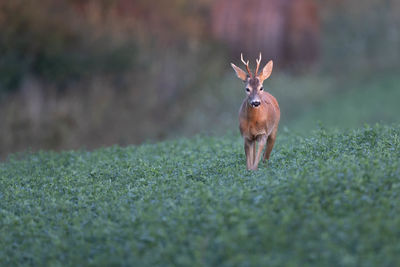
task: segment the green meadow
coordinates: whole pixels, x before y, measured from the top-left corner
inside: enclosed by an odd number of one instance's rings
[[[350,130],[330,130],[320,127],[306,138],[282,129],[269,164],[260,164],[258,172],[246,171],[242,142],[239,136],[233,134],[220,137],[201,135],[188,139],[178,139],[159,143],[124,147],[115,146],[92,151],[38,152],[12,155],[0,165],[0,266],[7,266],[280,266],[395,266],[400,260],[400,125],[383,125],[367,126]]]

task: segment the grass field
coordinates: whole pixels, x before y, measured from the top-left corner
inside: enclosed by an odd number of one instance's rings
[[[122,148],[112,147],[93,151],[47,152],[16,155],[0,165],[0,266],[28,265],[48,266],[233,266],[395,266],[400,260],[400,126],[377,126],[345,131],[330,131],[320,128],[305,139],[282,130],[268,166],[262,164],[257,172],[246,171],[242,142],[236,135],[222,137],[198,136],[194,138]]]
[[[301,132],[306,132],[316,127],[318,121],[322,121],[327,128],[349,128],[361,127],[365,123],[373,124],[378,122],[392,123],[396,123],[400,122],[399,116],[400,112],[400,107],[399,103],[400,95],[400,80],[398,75],[388,74],[384,75],[377,75],[371,78],[366,78],[351,85],[345,87],[331,97],[326,97],[323,93],[321,98],[327,98],[316,105],[312,105],[309,109],[302,112],[288,123],[290,128]]]

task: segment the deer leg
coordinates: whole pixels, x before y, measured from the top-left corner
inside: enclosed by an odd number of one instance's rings
[[[260,161],[261,154],[263,150],[266,143],[267,138],[266,135],[262,135],[257,138],[258,142],[258,148],[257,152],[252,169],[253,170],[257,170],[259,161]]]
[[[253,165],[253,153],[254,155],[253,149],[254,147],[253,142],[255,141],[251,141],[247,139],[245,139],[244,142],[244,148],[246,157],[246,161],[247,169],[250,170]]]
[[[263,159],[264,163],[267,160],[269,160],[271,152],[273,148],[276,138],[276,133],[274,133],[269,136],[268,135],[267,147],[265,151],[265,153]]]
[[[256,153],[256,140],[254,140],[253,143],[253,151],[251,165],[252,167],[255,163]]]

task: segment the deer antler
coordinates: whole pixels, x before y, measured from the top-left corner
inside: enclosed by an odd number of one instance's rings
[[[259,67],[261,62],[261,53],[260,51],[259,58],[260,59],[256,59],[257,67],[256,66],[255,76],[259,75],[258,74]]]
[[[249,65],[249,61],[246,62],[244,61],[242,53],[241,54],[241,59],[242,63],[246,66],[247,71],[251,79],[252,75],[251,70],[250,71]]]

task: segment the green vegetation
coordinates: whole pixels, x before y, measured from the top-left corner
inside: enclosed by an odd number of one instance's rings
[[[385,124],[400,123],[400,106],[398,102],[400,98],[400,78],[396,71],[388,70],[387,72],[368,76],[364,74],[359,75],[351,74],[352,79],[345,75],[338,76],[309,74],[293,76],[278,71],[264,82],[264,88],[277,98],[281,109],[281,128],[287,127],[291,131],[307,134],[317,127],[320,121],[327,129],[352,129],[361,127],[366,123],[370,124],[381,123]],[[190,106],[184,120],[177,128],[177,132],[189,135],[209,130],[221,134],[225,133],[227,129],[236,131],[238,126],[238,120],[237,116],[240,105],[245,96],[243,84],[234,76],[232,69],[219,81],[209,85],[206,89],[197,95],[193,99],[189,99]]]
[[[341,92],[337,92],[329,98],[322,94],[317,104],[310,105],[310,108],[296,118],[291,120],[289,124],[291,128],[302,132],[306,132],[315,127],[317,121],[322,121],[327,128],[354,128],[362,126],[363,123],[375,123],[379,122],[392,123],[399,123],[400,106],[398,102],[400,95],[399,80],[398,75],[386,74],[384,75],[378,75],[373,78],[363,80],[352,85],[343,86]]]
[[[194,138],[124,148],[112,147],[93,151],[49,152],[15,155],[0,166],[0,266],[29,265],[60,265],[65,266],[88,265],[100,266],[121,265],[148,266],[230,266],[235,265],[252,266],[395,266],[400,260],[400,126],[377,126],[347,131],[328,131],[322,128],[305,138],[299,137],[282,129],[268,167],[262,163],[258,172],[245,171],[244,155],[240,138],[235,135],[220,137],[199,136]]]

